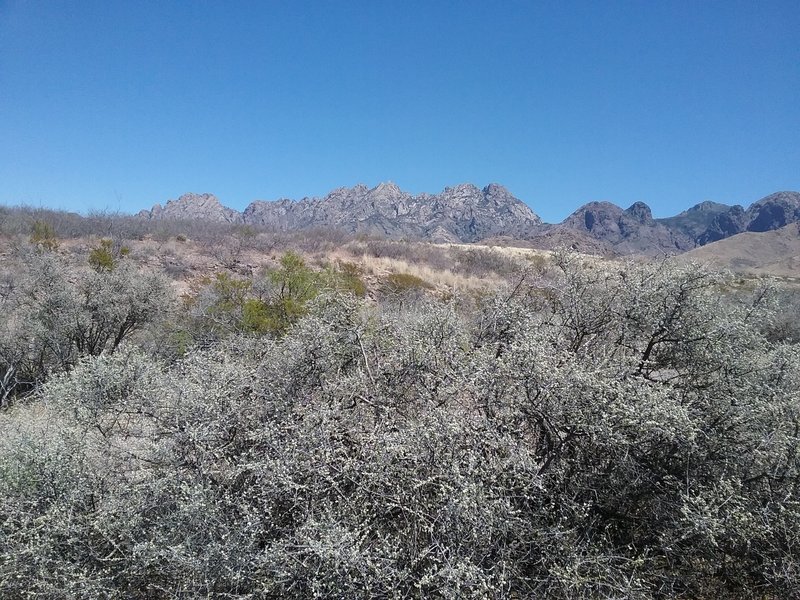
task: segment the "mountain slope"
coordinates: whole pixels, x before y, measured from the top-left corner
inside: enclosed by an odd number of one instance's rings
[[[658,219],[659,222],[672,231],[687,238],[687,243],[695,245],[703,245],[741,232],[746,229],[745,210],[740,205],[732,206],[713,202],[705,201],[673,217]]]
[[[800,277],[800,222],[795,222],[775,230],[764,232],[744,232],[716,242],[691,250],[683,255],[686,259],[712,263],[717,266],[739,272],[786,277]]]
[[[777,192],[754,203],[746,210],[740,205],[731,206],[712,202],[703,202],[673,217],[654,219],[648,206],[640,201],[625,210],[609,202],[592,202],[581,207],[555,228],[561,230],[561,237],[567,236],[569,231],[587,234],[601,242],[612,252],[619,254],[638,254],[655,255],[680,253],[746,232],[761,232],[772,231],[791,223],[800,221],[800,192]]]

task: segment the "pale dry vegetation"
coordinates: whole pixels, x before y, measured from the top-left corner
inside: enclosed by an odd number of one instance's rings
[[[800,583],[800,361],[794,291],[757,281],[742,282],[696,265],[601,261],[563,252],[549,254],[374,240],[307,239],[231,230],[231,244],[176,227],[164,235],[62,237],[54,224],[55,247],[46,228],[14,233],[0,220],[8,242],[0,275],[0,375],[4,404],[0,421],[0,596],[11,598],[736,598],[796,598]]]

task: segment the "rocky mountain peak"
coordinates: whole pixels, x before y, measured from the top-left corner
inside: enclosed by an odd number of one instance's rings
[[[625,213],[633,218],[640,223],[645,224],[653,221],[651,208],[646,203],[638,201],[625,210]]]
[[[481,190],[474,185],[469,183],[463,183],[465,184],[460,184],[450,187],[445,187],[444,191],[442,192],[441,197],[445,198],[465,200],[468,199],[475,199],[481,195]]]
[[[384,182],[372,188],[360,184],[350,188],[344,187],[333,190],[323,198],[305,198],[301,200],[253,201],[241,214],[223,207],[213,195],[188,194],[168,203],[163,209],[158,204],[150,211],[143,211],[142,216],[150,218],[193,218],[241,222],[279,230],[295,230],[314,227],[332,227],[351,233],[362,233],[392,237],[403,237],[472,242],[489,237],[503,236],[529,238],[542,221],[531,209],[499,184],[491,184],[482,190],[469,183],[446,188],[441,194],[411,195],[392,182]]]
[[[650,207],[643,202],[635,202],[625,210],[610,202],[591,202],[581,207],[559,224],[545,225],[530,207],[515,197],[502,185],[492,182],[481,189],[469,183],[447,187],[439,194],[409,194],[389,180],[371,188],[363,184],[335,189],[322,198],[314,197],[300,200],[254,201],[241,213],[226,207],[211,193],[189,193],[139,213],[140,217],[151,219],[194,219],[250,224],[283,231],[330,227],[347,232],[401,238],[472,242],[495,238],[515,238],[550,248],[556,245],[578,245],[594,252],[621,254],[635,253],[657,255],[681,252],[747,231],[760,232],[774,230],[800,220],[800,193],[787,191],[772,194],[754,203],[746,210],[740,205],[731,206],[706,200],[673,217],[654,219]]]
[[[510,190],[499,184],[493,183],[483,188],[482,193],[486,200],[496,205],[500,205],[515,201],[517,199],[508,191]]]
[[[377,195],[394,196],[404,194],[404,192],[393,182],[389,181],[380,183],[369,192]]]
[[[597,226],[604,230],[610,226],[615,227],[614,223],[618,220],[623,211],[617,206],[609,202],[601,201],[593,201],[584,205],[571,214],[563,223],[566,226],[573,229],[584,229],[587,231],[593,231]]]
[[[392,182],[385,182],[368,191],[369,198],[374,202],[383,204],[390,203],[402,202],[409,198],[409,194],[401,190],[397,185]]]
[[[762,232],[780,228],[792,222],[800,220],[800,193],[795,192],[782,191],[770,195],[752,204],[747,211],[749,222],[747,226],[747,231]]]
[[[612,252],[627,254],[635,253],[656,254],[676,251],[678,245],[671,232],[652,218],[651,210],[648,205],[642,202],[637,202],[625,210],[612,203],[603,201],[588,203],[577,210],[560,225],[555,227],[566,232],[572,230],[581,234],[585,233],[607,245]]]
[[[800,193],[793,191],[781,191],[774,193],[767,196],[754,203],[754,205],[760,205],[768,203],[780,203],[795,206],[800,205]]]
[[[728,205],[706,200],[695,205],[680,214],[696,213],[705,212],[718,212],[729,209]]]
[[[185,193],[177,199],[168,200],[164,207],[157,203],[150,211],[141,211],[138,216],[153,219],[165,219],[188,220],[196,219],[223,222],[239,222],[243,219],[238,212],[222,205],[215,195],[208,193]]]
[[[507,197],[511,195],[507,188],[500,184],[496,183],[491,183],[482,189],[483,193],[488,197]]]

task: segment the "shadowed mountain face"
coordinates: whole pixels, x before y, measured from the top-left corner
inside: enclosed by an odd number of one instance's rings
[[[748,218],[747,231],[758,232],[771,231],[800,220],[800,193],[792,192],[778,192],[762,199],[750,206],[747,211]]]
[[[757,232],[772,231],[791,223],[800,221],[800,192],[780,192],[766,197],[754,203],[746,210],[740,205],[731,206],[712,202],[703,202],[673,217],[653,220],[649,207],[640,201],[625,210],[606,202],[594,202],[583,206],[554,228],[587,234],[605,244],[608,252],[619,254],[637,254],[654,255],[679,253],[745,232]]]
[[[581,207],[560,224],[547,225],[525,204],[500,185],[492,184],[482,189],[468,183],[446,188],[439,194],[411,195],[392,183],[383,183],[373,188],[362,185],[334,190],[324,197],[298,200],[254,201],[241,213],[224,206],[212,194],[189,194],[139,213],[139,217],[151,219],[199,219],[256,225],[282,231],[326,227],[348,232],[399,238],[424,239],[436,242],[472,242],[501,237],[528,241],[531,245],[545,248],[573,245],[599,253],[659,255],[679,253],[742,233],[771,231],[800,220],[800,192],[778,192],[756,202],[747,209],[713,202],[703,202],[673,217],[654,219],[649,206],[639,201],[625,210],[609,202],[592,202]]]
[[[579,232],[590,236],[604,243],[608,252],[620,254],[641,254],[656,255],[666,253],[672,254],[685,249],[682,238],[676,235],[666,227],[653,219],[650,208],[642,202],[637,202],[625,210],[611,203],[605,202],[592,202],[580,208],[560,224],[552,227],[556,230],[562,230],[562,238],[569,232]]]
[[[675,233],[686,238],[685,242],[690,248],[699,245],[703,245],[738,233],[745,230],[746,225],[745,221],[744,210],[741,206],[731,206],[713,202],[705,201],[673,217],[659,219],[659,222]]]
[[[779,192],[768,196],[754,203],[746,210],[740,205],[731,206],[708,202],[704,202],[674,217],[659,220],[670,228],[676,229],[688,235],[699,246],[726,238],[746,231],[755,232],[762,232],[775,230],[800,220],[800,192]]]

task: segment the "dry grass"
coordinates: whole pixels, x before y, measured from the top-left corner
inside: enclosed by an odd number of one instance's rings
[[[681,260],[691,260],[709,263],[719,268],[725,268],[738,273],[763,276],[772,276],[791,279],[800,277],[800,224],[794,223],[777,230],[758,233],[745,232],[690,251],[680,256]]]
[[[454,273],[449,270],[438,270],[423,264],[412,264],[403,260],[379,257],[362,256],[359,262],[366,275],[384,279],[389,274],[397,273],[413,275],[429,283],[439,290],[464,291],[484,289],[489,286],[498,285],[503,281],[498,278],[482,278],[470,277]]]
[[[472,292],[498,287],[526,268],[543,268],[552,261],[552,251],[519,247],[475,244],[434,244],[423,242],[402,242],[386,240],[345,240],[340,245],[326,244],[324,248],[303,243],[299,244],[289,236],[272,236],[263,233],[243,240],[234,236],[196,239],[182,235],[147,235],[139,239],[124,239],[119,241],[131,249],[128,259],[147,269],[164,274],[171,282],[178,295],[189,293],[193,282],[223,272],[249,277],[256,276],[266,268],[276,268],[281,256],[288,251],[296,252],[315,268],[351,262],[361,273],[370,297],[379,289],[391,274],[405,274],[420,278],[432,287],[430,293]],[[86,267],[89,249],[97,246],[102,236],[92,235],[60,239],[57,252],[77,267]],[[27,245],[27,237],[0,236],[0,255],[14,256],[14,246]]]

